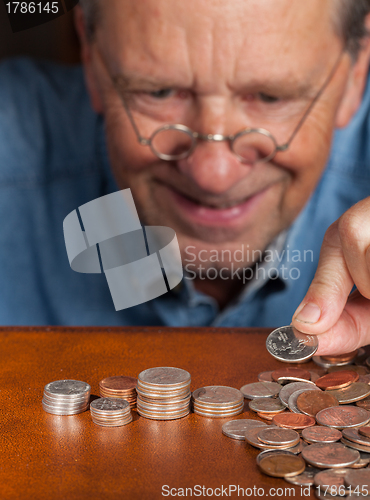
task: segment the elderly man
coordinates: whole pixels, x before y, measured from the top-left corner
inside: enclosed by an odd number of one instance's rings
[[[291,322],[302,331],[320,335],[320,352],[345,352],[370,342],[370,197],[368,114],[370,103],[370,89],[366,90],[370,51],[367,29],[370,24],[370,0],[237,0],[227,3],[216,0],[139,0],[83,0],[76,12],[76,25],[81,41],[85,78],[94,114],[89,107],[80,72],[21,61],[4,64],[1,70],[0,155],[8,207],[2,201],[4,231],[1,321],[7,323],[216,325],[221,326],[272,326]],[[180,287],[158,299],[118,313],[114,312],[105,283],[94,276],[77,275],[68,269],[61,233],[61,219],[80,204],[115,190],[130,187],[143,224],[169,226],[177,232],[186,275]],[[355,284],[357,290],[348,297]]]

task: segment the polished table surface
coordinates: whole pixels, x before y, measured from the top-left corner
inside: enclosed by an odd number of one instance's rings
[[[257,449],[222,435],[221,428],[226,419],[211,419],[192,414],[179,420],[158,421],[142,418],[134,412],[134,421],[126,426],[114,428],[99,427],[92,422],[89,411],[73,416],[54,416],[43,411],[41,403],[44,385],[49,382],[62,379],[74,379],[86,381],[91,385],[92,395],[98,395],[98,384],[101,379],[115,375],[137,376],[142,370],[157,366],[175,366],[189,371],[192,377],[191,390],[207,385],[223,385],[238,388],[247,383],[257,381],[258,372],[287,366],[276,360],[266,351],[265,342],[269,329],[169,328],[51,328],[0,328],[0,404],[0,499],[143,499],[174,498],[169,492],[181,494],[180,488],[193,488],[193,498],[204,485],[204,498],[215,497],[231,484],[244,489],[244,498],[264,498],[274,494],[280,498],[316,498],[304,495],[300,488],[261,473],[256,466]],[[246,403],[244,413],[235,418],[260,418],[249,410]],[[243,498],[241,491],[237,491],[228,496],[232,498]],[[285,493],[284,488],[294,488],[294,493]],[[271,492],[270,488],[284,489]]]

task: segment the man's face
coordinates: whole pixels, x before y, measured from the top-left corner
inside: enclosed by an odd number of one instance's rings
[[[142,137],[148,137],[165,123],[181,123],[200,133],[231,135],[247,127],[262,127],[273,133],[279,145],[286,142],[333,67],[342,49],[342,41],[335,35],[332,20],[334,14],[332,0],[235,0],[231,2],[216,0],[111,0],[103,3],[103,16],[97,31],[96,43],[112,76],[123,75],[125,84],[124,94]],[[233,155],[227,142],[209,143],[201,140],[189,158],[169,162],[158,159],[148,147],[140,145],[117,92],[98,56],[93,57],[96,84],[106,122],[109,153],[114,174],[121,188],[131,188],[142,222],[148,225],[169,226],[176,231],[183,252],[189,244],[195,254],[201,250],[238,250],[243,245],[262,250],[284,229],[290,225],[304,206],[322,174],[328,154],[338,106],[344,92],[350,64],[348,55],[344,55],[336,73],[287,151],[278,153],[271,162],[252,165],[243,164]]]

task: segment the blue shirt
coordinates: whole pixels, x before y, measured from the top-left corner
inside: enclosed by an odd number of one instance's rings
[[[328,226],[356,202],[370,195],[370,133],[369,129],[370,85],[366,90],[361,107],[348,127],[336,132],[328,165],[320,182],[306,206],[287,233],[280,236],[266,254],[266,261],[259,270],[259,279],[252,279],[237,298],[220,312],[214,299],[196,291],[188,278],[177,289],[142,305],[116,312],[104,275],[77,274],[69,266],[63,235],[63,220],[73,210],[83,204],[119,189],[110,172],[105,143],[103,120],[91,108],[80,67],[67,67],[22,58],[1,62],[0,67],[0,268],[0,325],[134,325],[272,327],[290,323],[292,315],[304,296],[314,275],[324,234]]]

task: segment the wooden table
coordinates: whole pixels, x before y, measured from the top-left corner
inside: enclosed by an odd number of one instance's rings
[[[268,330],[195,328],[189,329],[149,328],[0,328],[0,394],[1,398],[0,423],[0,498],[33,500],[136,499],[175,498],[169,494],[169,488],[193,488],[197,486],[213,489],[214,497],[221,491],[215,489],[234,485],[244,489],[244,498],[265,498],[271,488],[294,488],[295,493],[275,494],[279,498],[316,498],[303,495],[299,487],[294,487],[283,480],[261,474],[256,465],[257,450],[243,442],[230,439],[221,433],[222,424],[228,419],[209,419],[192,414],[183,419],[171,421],[155,421],[143,418],[134,413],[134,421],[127,426],[116,428],[99,427],[93,423],[88,411],[76,416],[54,416],[43,411],[41,401],[45,383],[61,379],[75,379],[89,382],[93,395],[98,395],[98,382],[105,377],[120,374],[136,377],[142,370],[157,366],[174,366],[190,371],[192,378],[191,390],[208,385],[225,385],[238,388],[247,383],[256,381],[259,372],[283,366],[267,353],[265,345]],[[245,406],[245,412],[236,418],[259,418]],[[243,498],[242,494],[235,491],[230,498]]]

